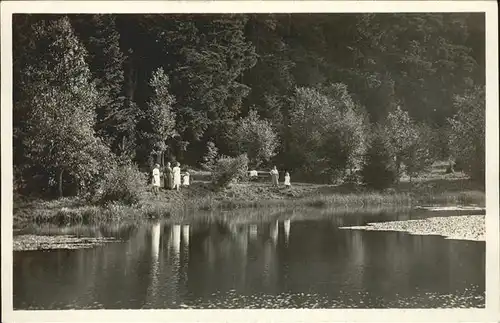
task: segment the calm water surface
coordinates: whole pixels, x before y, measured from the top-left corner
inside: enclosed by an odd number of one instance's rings
[[[173,308],[382,308],[485,307],[485,242],[447,240],[436,236],[414,236],[397,232],[380,232],[352,230],[339,230],[340,226],[361,225],[371,222],[417,218],[427,215],[420,213],[399,215],[387,214],[335,216],[318,216],[311,220],[302,213],[282,212],[279,216],[243,223],[209,220],[180,224],[150,223],[139,226],[128,226],[100,228],[84,227],[56,228],[44,227],[31,230],[38,234],[74,234],[82,236],[113,236],[122,240],[91,249],[14,252],[14,309],[29,309],[104,308],[108,309]]]

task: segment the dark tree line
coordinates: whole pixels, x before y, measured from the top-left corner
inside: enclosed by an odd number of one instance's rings
[[[172,15],[13,15],[14,114],[14,159],[16,188],[30,192],[65,186],[77,192],[90,187],[109,168],[132,162],[144,167],[174,159],[193,166],[206,165],[207,155],[234,156],[246,153],[254,167],[275,163],[280,167],[311,178],[333,181],[346,178],[372,160],[385,161],[381,168],[389,169],[392,162],[397,176],[403,164],[407,173],[416,174],[433,160],[451,158],[462,161],[469,173],[480,179],[484,171],[484,100],[485,66],[484,14],[445,13],[413,14],[253,14],[214,15],[194,14]],[[468,138],[469,148],[456,149],[462,135]],[[369,155],[380,152],[381,146],[388,158]]]

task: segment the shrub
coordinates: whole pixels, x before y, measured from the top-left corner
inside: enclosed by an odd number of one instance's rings
[[[418,130],[414,122],[407,111],[398,106],[394,111],[390,112],[384,125],[385,134],[384,137],[388,139],[390,154],[396,158],[396,167],[398,175],[398,180],[401,173],[401,164],[405,161],[409,162],[414,160],[414,154],[417,154],[419,144],[420,142]]]
[[[223,156],[218,159],[212,171],[212,182],[217,189],[218,189],[227,187],[232,181],[243,178],[245,177],[248,169],[248,158],[246,154],[243,154],[235,158],[231,157]]]
[[[287,163],[309,177],[317,180],[326,179],[330,182],[343,178],[347,170],[359,168],[366,148],[366,118],[363,109],[354,102],[347,90],[346,86],[342,84],[333,84],[320,91],[310,88],[297,88],[290,114],[290,127],[289,152],[292,157]]]
[[[361,175],[364,183],[369,187],[378,190],[382,190],[392,185],[397,178],[397,171],[394,159],[389,152],[387,138],[384,137],[383,132],[376,131],[365,156],[365,161],[361,171]]]
[[[278,138],[269,121],[260,119],[256,111],[254,110],[250,110],[249,114],[246,118],[241,118],[236,125],[235,132],[232,139],[236,145],[238,154],[246,154],[253,165],[257,167],[263,163],[269,161],[275,154],[278,144]]]
[[[405,170],[411,181],[412,177],[415,177],[430,167],[437,157],[443,155],[445,152],[442,146],[442,142],[439,138],[440,133],[425,123],[417,123],[410,117],[409,113],[398,106],[395,110],[390,113],[384,125],[384,138],[387,138],[388,148],[391,156],[395,158],[395,164],[397,172],[397,180],[401,176],[403,169],[401,166],[405,166]]]
[[[218,149],[214,143],[210,141],[208,142],[207,143],[207,152],[204,156],[203,158],[203,162],[201,166],[206,170],[212,170],[216,162],[218,154]]]
[[[466,173],[474,179],[484,182],[485,170],[485,93],[484,88],[477,88],[461,96],[454,97],[454,104],[458,111],[453,118],[449,120],[451,128],[450,135],[450,148],[454,157]]]
[[[415,125],[416,132],[418,135],[418,140],[416,140],[411,144],[402,159],[403,162],[406,167],[406,172],[410,179],[417,176],[424,171],[429,169],[436,159],[436,155],[433,151],[434,131],[428,126],[424,124]]]
[[[103,204],[116,201],[131,205],[135,204],[139,202],[143,193],[145,192],[147,180],[145,175],[141,173],[135,165],[126,165],[122,166],[119,166],[112,169],[102,179],[99,191],[96,197],[98,203]]]

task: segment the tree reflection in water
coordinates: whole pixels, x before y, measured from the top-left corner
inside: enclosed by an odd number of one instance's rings
[[[367,303],[394,302],[403,295],[410,296],[420,291],[443,295],[466,291],[484,298],[484,243],[451,241],[436,237],[412,236],[395,232],[367,232],[355,230],[339,230],[338,226],[359,225],[379,219],[387,220],[390,216],[335,216],[322,220],[303,220],[304,214],[274,213],[271,218],[248,222],[239,222],[228,216],[224,220],[173,224],[158,222],[141,225],[133,229],[126,228],[116,236],[125,237],[123,242],[85,250],[14,253],[14,308],[33,306],[48,309],[67,308],[175,308],[185,304],[211,304],[224,295],[235,295],[238,302],[267,295],[272,297],[286,293],[297,295],[294,307],[301,307],[300,299],[310,293],[321,295],[322,299],[340,302],[346,298],[356,302],[362,292],[365,303],[358,303],[361,308]],[[425,307],[434,301],[427,296],[413,302]],[[77,232],[98,233],[95,229],[78,228]],[[107,231],[99,230],[100,234],[107,235]],[[64,232],[72,232],[65,227]]]
[[[150,304],[154,303],[158,295],[160,270],[159,265],[160,248],[161,228],[161,222],[156,222],[151,229],[151,253],[152,255],[150,277],[151,275],[150,283],[148,287],[147,297],[146,304]]]
[[[291,220],[289,219],[288,219],[283,222],[284,228],[285,242],[286,246],[288,246],[290,233],[291,224]]]

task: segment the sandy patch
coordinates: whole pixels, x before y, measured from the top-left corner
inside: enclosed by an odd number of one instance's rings
[[[461,240],[486,241],[485,232],[485,215],[468,215],[464,216],[434,217],[425,219],[417,220],[398,221],[374,223],[369,223],[365,226],[340,227],[340,229],[349,229],[373,231],[398,231],[405,232],[416,235],[437,235],[445,237],[447,239]]]
[[[415,208],[421,210],[434,211],[438,212],[441,211],[483,211],[487,210],[483,207],[475,206],[419,206]]]

